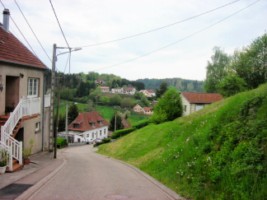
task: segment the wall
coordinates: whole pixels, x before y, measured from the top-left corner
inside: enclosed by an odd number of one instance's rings
[[[192,111],[191,109],[192,109],[190,104],[186,98],[182,95],[181,96],[182,104],[183,112],[183,116],[189,115]],[[184,110],[184,108],[186,105],[186,110]]]

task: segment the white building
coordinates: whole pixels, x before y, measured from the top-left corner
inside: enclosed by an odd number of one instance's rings
[[[98,112],[94,111],[93,112],[89,112],[79,113],[79,114],[76,118],[68,127],[68,128],[71,132],[71,133],[75,134],[81,137],[74,137],[75,141],[77,139],[75,142],[93,141],[97,139],[103,139],[108,137],[108,122],[105,120],[103,118]],[[84,140],[81,139],[84,138]]]

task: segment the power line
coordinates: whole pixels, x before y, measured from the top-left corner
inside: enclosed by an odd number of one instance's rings
[[[196,15],[183,19],[179,21],[174,22],[170,24],[165,25],[160,27],[154,28],[147,31],[146,31],[131,35],[116,39],[104,41],[105,42],[100,42],[83,46],[80,47],[84,48],[89,47],[98,46],[110,43],[112,43],[124,40],[129,39],[143,35],[148,34],[152,32],[158,31],[163,29],[168,28],[175,25],[183,23],[187,21],[189,21],[199,17],[210,13],[215,11],[233,4],[241,0],[236,0],[234,1],[233,1],[215,8],[206,11]]]
[[[10,17],[12,21],[22,36],[28,45],[34,55],[37,57],[37,55],[28,41],[18,26],[15,21],[10,14]],[[2,0],[0,0],[1,3],[4,8],[6,9],[5,5],[3,4]]]
[[[174,42],[168,44],[159,48],[146,53],[131,59],[126,60],[122,62],[109,66],[98,69],[93,70],[93,71],[97,71],[101,70],[118,66],[131,62],[132,62],[141,58],[145,57],[162,50],[181,42],[192,37],[209,29],[236,15],[254,5],[260,1],[261,0],[257,0],[255,1],[243,8],[238,10],[230,15],[208,26],[207,26],[204,28],[190,34]]]
[[[63,30],[60,23],[58,18],[56,12],[52,3],[52,0],[49,0],[50,3],[54,14],[57,21],[58,25],[60,29],[64,39],[66,43],[68,48],[70,49],[70,46],[66,38]]]
[[[34,36],[41,47],[43,51],[46,55],[50,61],[52,61],[50,57],[44,48],[37,36],[33,30],[27,19],[21,9],[16,0],[14,0],[14,1],[16,5],[20,11],[25,20]]]

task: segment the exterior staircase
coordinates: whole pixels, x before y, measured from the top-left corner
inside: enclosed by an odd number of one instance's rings
[[[15,137],[21,127],[22,118],[28,116],[41,113],[41,103],[40,98],[22,98],[16,107],[13,112],[8,115],[4,115],[0,116],[1,135],[0,138],[0,148],[5,149],[8,151],[9,155],[8,167],[8,171],[12,172],[19,169],[23,167],[22,156],[22,142],[17,141],[14,137]]]

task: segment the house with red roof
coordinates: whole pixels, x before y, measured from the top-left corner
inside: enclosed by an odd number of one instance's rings
[[[22,158],[23,149],[31,149],[31,153],[35,153],[47,149],[49,142],[49,131],[50,101],[45,101],[45,99],[50,99],[45,96],[44,87],[44,78],[47,67],[29,50],[9,31],[9,10],[5,9],[3,13],[4,17],[3,24],[0,23],[0,124],[1,128],[0,149],[4,149],[9,152],[8,170],[13,171],[19,168],[23,165]]]
[[[205,93],[187,92],[182,92],[181,95],[182,102],[183,108],[183,116],[185,116],[202,109],[207,105],[222,100],[223,98],[220,94],[216,93]]]
[[[89,141],[91,142],[97,139],[101,139],[101,140],[108,137],[108,128],[109,124],[108,123],[98,112],[94,111],[90,112],[85,112],[81,113],[76,117],[74,121],[69,124],[68,129],[70,133],[70,134],[74,135],[74,142],[78,142]],[[76,134],[79,137],[75,137]]]

